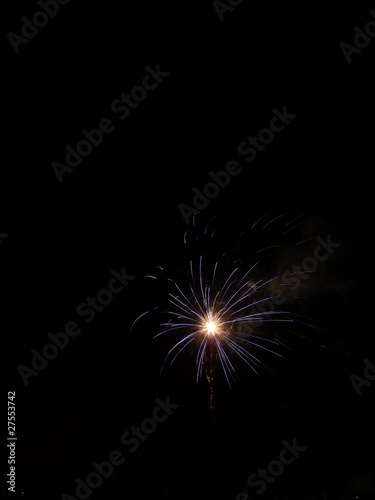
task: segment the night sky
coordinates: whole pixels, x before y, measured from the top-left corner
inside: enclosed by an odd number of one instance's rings
[[[373,187],[375,11],[375,5],[255,5],[251,1],[149,2],[86,2],[48,3],[53,18],[37,15],[38,31],[23,22],[43,10],[37,1],[5,2],[3,21],[3,160],[0,172],[0,261],[4,382],[2,394],[4,410],[9,390],[16,392],[16,490],[9,498],[53,499],[90,498],[95,499],[352,500],[375,499],[375,465],[374,398],[375,392]],[[293,323],[272,324],[269,331],[285,340],[288,347],[285,359],[265,353],[262,359],[274,374],[244,371],[230,390],[219,366],[215,364],[215,411],[209,411],[209,385],[205,377],[196,385],[195,351],[189,348],[159,377],[171,338],[156,338],[168,299],[170,276],[185,290],[189,288],[189,261],[202,255],[207,265],[225,252],[224,267],[233,268],[233,255],[240,255],[243,270],[258,258],[257,250],[277,244],[277,250],[262,254],[262,278],[280,275],[314,254],[318,240],[337,244],[323,261],[280,306],[295,314]],[[265,486],[264,491],[248,484],[248,477],[282,457],[286,444],[297,442],[303,451]],[[66,346],[37,370],[32,368],[32,356],[67,328],[72,333]],[[78,478],[87,485],[86,477],[111,456],[120,461],[96,489],[76,491]],[[193,197],[213,181],[212,174],[231,179],[226,187],[218,187],[207,203],[194,207]],[[2,492],[7,491],[8,458],[6,416],[4,411]],[[153,429],[147,438],[124,442],[125,433],[142,424]],[[262,217],[265,223],[242,244],[238,237]],[[102,294],[104,306],[89,306],[87,301],[113,286],[116,292]],[[201,236],[207,226],[217,228],[214,240]],[[159,310],[131,326],[141,313],[159,306]],[[287,233],[287,222],[297,218],[301,225]],[[359,390],[354,387],[353,374],[365,381]],[[159,401],[173,406],[155,413]],[[33,370],[21,377],[20,365]],[[154,425],[156,414],[168,417]],[[249,146],[248,137],[263,137]]]

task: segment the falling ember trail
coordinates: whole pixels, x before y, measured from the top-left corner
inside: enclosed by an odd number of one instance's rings
[[[213,346],[211,342],[209,342],[204,354],[203,367],[204,365],[206,375],[209,385],[209,407],[211,413],[215,410],[214,393],[214,378],[213,374],[214,366],[215,355]]]

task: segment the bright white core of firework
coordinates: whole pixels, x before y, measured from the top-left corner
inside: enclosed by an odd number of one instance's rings
[[[217,324],[215,321],[209,320],[211,321],[206,322],[205,326],[206,332],[209,335],[215,335],[217,332]]]

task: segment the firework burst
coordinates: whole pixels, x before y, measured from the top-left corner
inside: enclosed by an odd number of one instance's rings
[[[167,312],[169,320],[161,325],[164,329],[155,336],[183,333],[183,337],[178,339],[168,353],[162,367],[167,363],[171,365],[182,352],[192,343],[196,348],[196,377],[198,382],[202,376],[205,358],[208,352],[214,352],[214,357],[218,359],[229,386],[237,377],[234,357],[260,376],[259,369],[262,366],[267,368],[258,356],[259,351],[267,352],[282,357],[278,350],[282,343],[274,338],[269,338],[260,331],[255,334],[256,328],[268,322],[293,321],[289,318],[280,318],[287,313],[280,311],[259,311],[259,306],[272,300],[271,296],[264,296],[264,289],[278,277],[266,280],[262,279],[254,281],[252,273],[259,264],[259,260],[243,274],[236,266],[221,285],[217,279],[219,262],[215,263],[213,273],[209,280],[205,280],[202,271],[202,256],[200,256],[198,269],[195,273],[193,264],[190,260],[190,282],[188,291],[183,291],[177,282],[173,281],[176,293],[170,293],[170,307]]]
[[[181,284],[174,279],[168,278],[172,288],[169,294],[169,305],[165,311],[166,319],[161,324],[161,330],[153,338],[166,335],[174,342],[167,354],[161,370],[167,365],[171,366],[182,353],[187,350],[195,356],[197,382],[201,380],[204,373],[211,384],[214,368],[220,367],[229,386],[239,378],[238,371],[245,367],[261,377],[264,370],[273,373],[264,360],[269,356],[284,358],[285,350],[290,348],[278,333],[282,322],[293,322],[293,315],[288,311],[275,309],[272,288],[280,276],[269,274],[271,267],[264,258],[249,263],[249,259],[236,258],[233,265],[233,258],[228,257],[228,252],[223,252],[218,259],[211,260],[211,264],[207,264],[202,254],[198,254],[195,259],[190,259]],[[202,235],[205,240],[213,240],[215,232],[209,222],[201,233],[197,233],[193,239],[187,232],[183,238],[186,245],[192,239],[196,246]],[[279,222],[283,215],[279,215],[268,221],[260,219],[250,227],[252,231],[262,221],[263,230],[270,227],[272,223]],[[267,245],[251,254],[258,257],[261,252],[276,248],[276,245]],[[134,324],[147,313],[142,314],[135,320]],[[283,226],[290,226],[294,219]],[[248,237],[241,233],[242,239]],[[164,272],[162,267],[158,266],[160,271]],[[149,274],[149,278],[158,279]],[[214,252],[208,251],[209,257]]]

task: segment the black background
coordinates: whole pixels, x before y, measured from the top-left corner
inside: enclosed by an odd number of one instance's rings
[[[6,2],[3,31],[3,159],[1,173],[1,232],[8,235],[0,244],[4,401],[8,390],[16,390],[17,468],[17,496],[55,499],[66,493],[75,496],[75,477],[86,478],[92,462],[105,460],[113,449],[125,450],[118,440],[123,432],[152,414],[155,398],[168,396],[181,407],[102,485],[90,498],[233,499],[246,488],[247,476],[279,456],[283,439],[296,440],[308,448],[268,489],[261,498],[315,499],[327,494],[327,499],[373,499],[375,494],[373,384],[357,397],[348,376],[363,373],[363,359],[374,359],[373,322],[373,236],[374,40],[347,64],[339,45],[342,41],[353,43],[354,26],[365,27],[373,5],[257,5],[245,0],[220,20],[211,2],[135,2],[123,5],[113,1],[102,2],[71,1],[15,55],[7,36],[10,31],[20,34],[23,15],[30,19],[39,8],[36,2]],[[311,235],[331,236],[342,244],[321,276],[315,292],[320,301],[313,314],[324,326],[321,335],[327,350],[310,341],[299,341],[290,362],[264,384],[249,375],[231,391],[221,385],[215,419],[208,413],[206,384],[194,385],[194,366],[186,356],[177,369],[159,377],[165,347],[152,340],[156,322],[147,322],[130,333],[130,324],[151,304],[158,304],[160,290],[143,279],[160,265],[186,280],[188,264],[182,243],[186,225],[178,207],[181,202],[191,205],[194,187],[202,189],[209,180],[209,172],[223,170],[230,159],[237,159],[244,169],[196,218],[203,225],[217,214],[227,232],[235,232],[266,213],[315,214]],[[41,350],[50,332],[62,331],[66,322],[77,320],[76,306],[108,285],[111,270],[124,268],[136,277],[90,325],[82,323],[82,333],[25,388],[17,370],[19,364],[30,366],[32,348]],[[117,128],[60,184],[50,164],[64,159],[64,147],[81,141],[81,130],[96,128],[102,118],[111,117]],[[123,122],[111,112],[111,102],[143,81],[146,66],[158,66],[170,75]],[[249,164],[237,154],[238,144],[268,125],[274,108],[284,108],[298,116]],[[6,489],[5,472],[1,489]]]

